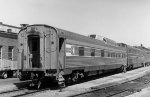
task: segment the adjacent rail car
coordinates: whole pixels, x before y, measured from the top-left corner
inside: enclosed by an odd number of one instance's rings
[[[143,51],[144,59],[145,66],[149,66],[150,64],[150,49],[146,48],[141,45],[142,46],[137,46],[135,47]]]
[[[127,68],[128,70],[132,70],[134,68],[140,67],[144,66],[148,61],[149,63],[150,57],[149,58],[150,53],[149,55],[145,50],[142,50],[136,47],[127,45],[123,43],[118,43],[119,46],[126,48],[127,58]]]
[[[18,35],[19,48],[18,65],[20,69],[20,79],[24,78],[27,74],[33,81],[33,82],[38,84],[38,87],[44,78],[48,77],[52,79],[53,79],[59,83],[70,82],[76,82],[82,78],[86,76],[88,76],[102,73],[109,70],[119,69],[123,69],[123,68],[127,62],[127,57],[126,50],[125,48],[108,44],[106,42],[89,37],[78,34],[64,30],[49,26],[45,25],[29,25],[21,30]]]
[[[144,66],[145,62],[145,52],[144,51],[137,48],[131,46],[127,46],[127,51],[128,59],[128,63],[129,69],[131,69]]]
[[[9,77],[16,77],[17,73],[17,43],[18,45],[17,40],[17,34],[12,32],[8,32],[0,31],[0,77],[5,79]]]

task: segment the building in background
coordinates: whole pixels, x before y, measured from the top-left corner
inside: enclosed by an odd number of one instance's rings
[[[0,76],[3,78],[7,78],[9,76],[13,76],[14,72],[15,74],[17,70],[17,44],[18,44],[17,39],[17,33],[19,32],[20,28],[21,27],[11,26],[13,25],[3,24],[1,21],[0,23]]]

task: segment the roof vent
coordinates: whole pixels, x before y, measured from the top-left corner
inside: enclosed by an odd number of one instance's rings
[[[30,24],[20,24],[21,28],[24,28],[28,26]]]
[[[12,29],[7,29],[7,32],[10,33],[12,32]]]

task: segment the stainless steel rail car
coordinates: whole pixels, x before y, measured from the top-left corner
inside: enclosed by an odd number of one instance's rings
[[[137,46],[135,47],[143,51],[144,61],[145,66],[149,66],[150,64],[150,49],[147,48],[141,45],[142,46]]]
[[[140,67],[144,66],[148,61],[149,63],[150,58],[148,53],[144,50],[142,50],[136,47],[127,45],[123,43],[119,43],[119,46],[121,46],[125,48],[126,48],[127,56],[127,69],[130,70],[134,68]]]
[[[144,53],[146,53],[144,51],[137,48],[131,46],[127,46],[128,62],[129,68],[130,69],[134,69],[132,68],[140,67],[144,66],[145,62],[145,57]]]
[[[19,55],[18,60],[20,71],[20,79],[27,75],[33,80],[33,82],[40,84],[43,78],[48,77],[54,79],[60,83],[69,82],[75,82],[84,77],[84,76],[88,76],[103,73],[104,71],[116,69],[122,69],[125,65],[127,61],[126,49],[122,47],[117,46],[113,46],[102,41],[85,36],[67,31],[53,27],[45,25],[29,25],[20,31],[18,35],[19,47]]]

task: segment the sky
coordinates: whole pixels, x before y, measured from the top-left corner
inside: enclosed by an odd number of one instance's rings
[[[138,45],[142,44],[146,47],[150,47],[150,0],[0,0],[0,22],[3,22],[4,24],[8,24],[16,26],[20,26],[20,24],[45,24],[66,30],[84,35],[88,36],[90,34],[95,34],[103,36],[111,39],[117,42],[121,43],[125,43],[129,45],[136,46],[140,46]]]

